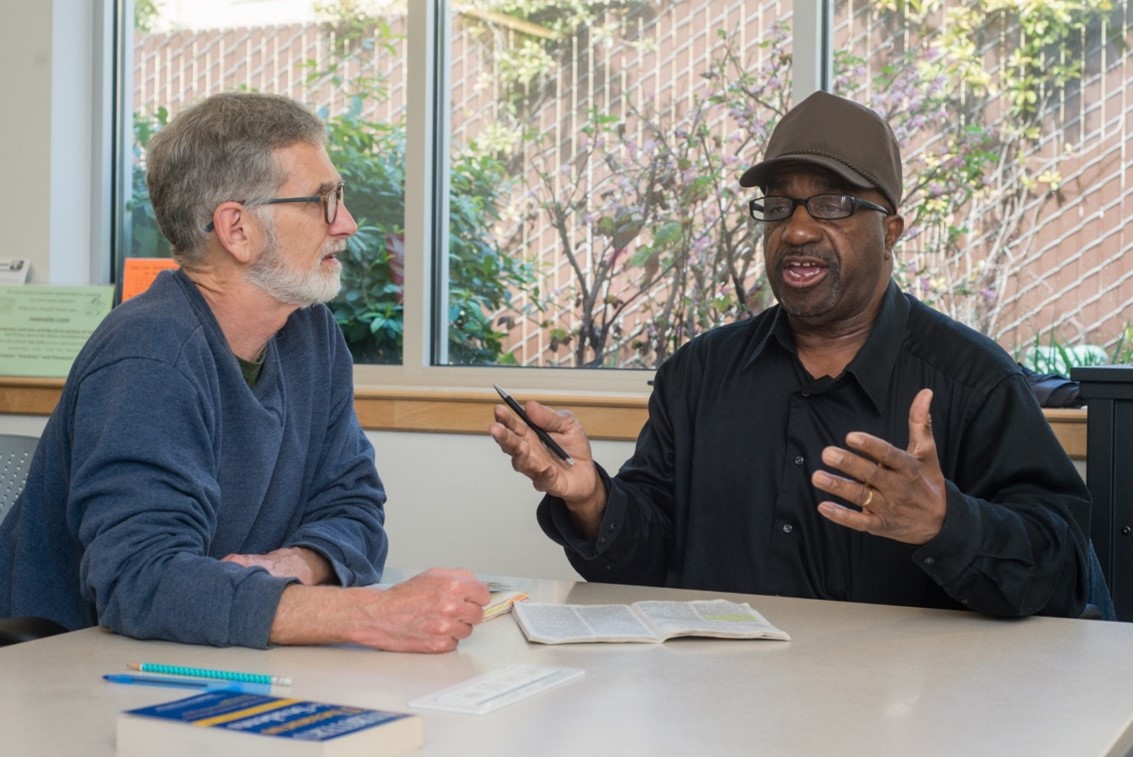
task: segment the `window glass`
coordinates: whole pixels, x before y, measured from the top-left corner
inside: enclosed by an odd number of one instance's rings
[[[404,263],[435,254],[431,292],[432,352],[422,360],[439,366],[482,365],[651,369],[698,332],[760,312],[774,302],[763,276],[759,224],[751,219],[738,177],[755,158],[792,95],[792,1],[664,0],[486,0],[474,3],[439,3],[450,39],[438,47],[447,108],[441,121],[444,172],[435,213],[445,234],[419,251],[404,248],[406,101],[419,94],[405,90],[407,18],[427,4],[393,0],[137,0],[132,63],[132,186],[117,253],[151,257],[168,253],[145,198],[144,161],[147,139],[180,108],[212,92],[244,88],[288,94],[316,108],[329,120],[333,157],[347,180],[347,202],[362,227],[344,258],[344,292],[332,305],[358,362],[401,363],[404,338]],[[1100,359],[1133,363],[1133,258],[1126,256],[1122,224],[1130,194],[1121,151],[1128,138],[1121,98],[1130,69],[1128,5],[1104,0],[924,0],[833,0],[835,91],[872,106],[894,123],[905,157],[907,234],[899,248],[897,278],[908,291],[988,335],[1041,371]]]
[[[904,151],[906,236],[899,250],[898,278],[903,286],[923,300],[987,334],[1040,372],[1100,361],[1133,362],[1133,270],[1124,223],[1133,197],[1125,150],[1130,138],[1125,92],[1133,67],[1128,46],[1129,4],[1095,0],[1038,0],[1032,3],[983,0],[929,0],[925,2],[838,0],[835,4],[835,90],[869,105],[891,119]]]
[[[438,362],[550,367],[653,368],[690,338],[714,326],[759,312],[772,301],[762,273],[757,226],[747,211],[748,193],[737,182],[790,97],[791,2],[600,2],[487,0],[454,6],[451,18],[451,215],[447,298],[436,321],[448,327]]]
[[[402,351],[402,306],[404,246],[405,29],[407,0],[383,2],[366,14],[354,14],[354,2],[322,3],[315,0],[137,0],[131,56],[132,91],[129,120],[132,142],[131,189],[120,246],[131,256],[151,257],[168,256],[169,246],[156,227],[145,186],[145,151],[150,137],[182,108],[216,92],[247,90],[284,94],[308,105],[326,119],[330,134],[329,151],[346,184],[346,201],[360,228],[343,255],[343,291],[331,304],[357,362],[400,363]]]

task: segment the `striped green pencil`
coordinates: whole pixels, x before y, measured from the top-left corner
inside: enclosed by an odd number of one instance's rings
[[[234,681],[239,682],[287,686],[292,684],[292,678],[252,673],[219,670],[151,663],[132,663],[128,663],[128,668],[142,672]]]

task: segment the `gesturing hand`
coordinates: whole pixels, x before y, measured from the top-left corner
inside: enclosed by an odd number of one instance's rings
[[[812,474],[812,483],[818,488],[861,506],[861,512],[825,500],[818,505],[819,512],[831,521],[853,529],[911,544],[922,544],[934,538],[942,528],[947,508],[945,480],[941,470],[931,426],[931,389],[922,389],[915,398],[909,412],[909,446],[903,451],[879,438],[860,432],[852,432],[845,437],[848,449],[832,446],[823,449],[822,462],[844,473],[847,477],[836,476],[821,470]]]
[[[606,492],[593,463],[589,441],[576,417],[567,411],[557,412],[536,402],[526,402],[525,411],[531,419],[554,437],[556,441],[577,463],[570,467],[545,447],[534,432],[504,405],[496,405],[494,411],[495,422],[489,427],[489,433],[504,453],[510,456],[513,469],[529,478],[536,490],[558,497],[564,501],[576,525],[583,534],[593,536],[600,522],[606,499]]]

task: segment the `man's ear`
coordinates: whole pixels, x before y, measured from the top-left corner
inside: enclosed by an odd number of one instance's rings
[[[904,219],[898,212],[884,217],[885,237],[885,255],[886,259],[892,258],[892,252],[895,245],[903,233],[904,229]]]
[[[256,234],[254,215],[243,205],[234,201],[221,203],[214,211],[212,220],[215,234],[222,247],[238,262],[244,264],[251,262],[255,252],[253,242]]]

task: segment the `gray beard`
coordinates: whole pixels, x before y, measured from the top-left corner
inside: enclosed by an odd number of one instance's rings
[[[246,274],[246,280],[283,304],[305,307],[319,302],[328,302],[336,297],[341,288],[341,267],[337,265],[333,271],[303,271],[290,266],[280,252],[274,229],[265,225],[266,238],[264,251]],[[324,255],[334,249],[338,243],[331,241],[323,248]]]

